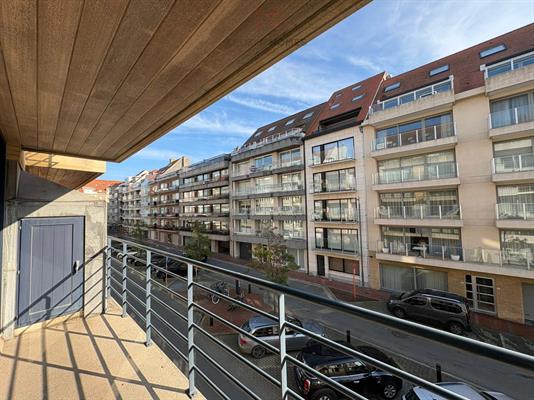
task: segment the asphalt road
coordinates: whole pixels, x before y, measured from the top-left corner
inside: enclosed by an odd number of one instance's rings
[[[517,400],[534,400],[534,371],[530,371],[461,350],[433,341],[411,335],[352,315],[348,315],[296,299],[288,298],[287,308],[290,313],[319,321],[328,328],[329,332],[337,333],[343,338],[346,330],[350,330],[354,343],[366,343],[380,348],[394,357],[403,368],[424,378],[432,378],[433,369],[437,362],[441,365],[446,377],[451,380],[464,381],[486,389],[503,392]],[[240,367],[238,362],[231,360],[229,370],[244,382],[250,382],[263,399],[277,399],[279,390],[266,381],[260,384],[264,379],[250,369]],[[260,276],[258,272],[237,264],[211,259],[210,263],[235,271]],[[326,294],[320,286],[290,279],[290,286],[320,295]],[[231,399],[247,398],[244,393],[228,383],[228,378],[218,381]],[[221,362],[228,362],[229,355],[213,346],[212,341],[202,336],[202,345],[211,350],[216,357],[223,357]],[[219,379],[224,377],[206,360],[202,360],[202,367]],[[185,323],[175,316],[172,321],[178,324],[180,331],[185,332]],[[208,388],[200,388],[208,399],[218,398],[207,392]],[[173,248],[163,245],[157,245],[160,249],[176,252]],[[185,307],[176,305],[179,311],[185,313]],[[163,314],[166,319],[168,310],[159,309]],[[154,309],[158,301],[153,301]],[[185,350],[185,342],[180,349]],[[155,320],[153,325],[158,328]]]

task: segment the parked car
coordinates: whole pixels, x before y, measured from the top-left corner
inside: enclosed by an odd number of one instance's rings
[[[445,327],[451,332],[455,334],[463,334],[465,330],[470,330],[470,312],[468,302],[464,297],[448,292],[430,289],[423,289],[409,292],[404,292],[400,294],[392,294],[387,304],[389,310],[398,318],[409,318]]]
[[[499,392],[481,391],[463,382],[444,382],[436,384],[457,394],[461,395],[471,400],[513,400],[508,396]],[[416,386],[404,395],[402,399],[405,400],[445,400],[445,398],[434,393],[424,388]]]
[[[168,260],[167,264],[164,263],[161,268],[156,271],[156,277],[161,279],[165,279],[165,277],[171,278],[174,276],[165,272],[166,270],[172,273],[183,277],[187,277],[187,264],[180,262],[176,260]]]
[[[401,389],[403,383],[401,379],[387,372],[382,371],[356,357],[348,355],[318,342],[314,342],[304,349],[296,358],[303,363],[352,390],[363,395],[377,394],[386,399],[394,399]],[[301,367],[295,366],[295,378],[298,388],[307,400],[335,400],[345,398],[344,395]],[[393,366],[399,368],[395,361],[379,349],[369,346],[358,346],[354,347],[345,342],[338,342],[346,346],[352,348],[378,360]]]
[[[279,335],[278,322],[264,316],[254,316],[243,324],[242,329],[265,342],[276,347],[279,347]],[[256,358],[260,358],[264,357],[268,350],[256,341],[243,334],[239,334],[238,339],[238,344],[241,351],[251,355]],[[310,337],[296,331],[290,329],[286,329],[286,349],[289,351],[297,351],[303,349],[311,341]],[[325,336],[325,332],[323,327],[315,321],[304,319],[301,320],[293,317],[288,317],[288,321],[321,336]]]

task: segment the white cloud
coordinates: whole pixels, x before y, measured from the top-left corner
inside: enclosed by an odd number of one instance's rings
[[[187,130],[203,131],[200,133],[211,134],[217,134],[226,133],[232,136],[248,137],[250,135],[256,130],[256,127],[249,125],[238,120],[237,119],[229,118],[226,113],[202,113],[193,117],[172,132],[176,134],[190,134]]]
[[[374,74],[384,71],[385,70],[381,66],[367,58],[358,56],[350,56],[346,59],[350,64],[354,66],[359,67]]]
[[[134,155],[135,158],[143,159],[144,160],[167,161],[170,159],[175,159],[181,157],[182,155],[174,151],[163,149],[147,147],[143,149]]]
[[[300,110],[281,104],[272,102],[264,99],[249,97],[241,96],[233,94],[228,95],[224,99],[233,103],[244,106],[250,108],[263,111],[280,114],[287,115],[293,114]]]

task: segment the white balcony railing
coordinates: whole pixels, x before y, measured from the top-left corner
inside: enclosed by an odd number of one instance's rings
[[[314,213],[312,216],[311,221],[319,222],[340,223],[356,223],[359,221],[358,216],[358,210],[354,210],[338,215],[332,215],[333,213],[329,214],[328,211],[326,214],[318,213]]]
[[[496,157],[492,159],[492,170],[494,174],[519,172],[532,171],[534,170],[534,152],[529,154],[524,154],[505,156]]]
[[[448,137],[456,136],[456,131],[454,122],[446,124],[436,125],[400,133],[396,135],[391,135],[378,139],[373,140],[372,145],[372,151],[376,151],[381,150],[409,145],[425,142],[429,142]]]
[[[508,248],[500,250],[479,248],[475,249],[462,248],[461,244],[457,245],[436,245],[405,243],[401,241],[389,241],[379,240],[377,243],[377,252],[384,254],[389,254],[420,257],[426,259],[440,259],[442,260],[490,265],[511,268],[520,268],[530,270],[534,268],[534,258],[532,249],[526,246],[522,248]]]
[[[453,86],[453,77],[451,76],[448,80],[413,91],[398,96],[375,104],[370,108],[370,112],[374,113],[399,106],[408,103],[412,102],[418,99],[434,95],[438,93],[451,91]]]
[[[452,162],[435,163],[431,164],[411,166],[382,171],[374,174],[373,179],[373,184],[385,184],[398,183],[413,182],[431,180],[436,180],[454,178],[458,176],[458,167],[457,162]]]
[[[499,220],[534,220],[534,203],[500,203],[496,205],[496,218]]]
[[[359,251],[357,248],[351,249],[339,249],[324,247],[314,245],[314,249],[315,251],[326,252],[337,254],[346,255],[350,255],[352,256],[359,255]]]
[[[235,155],[240,153],[246,151],[254,149],[291,137],[295,137],[302,138],[304,135],[302,128],[293,128],[278,134],[269,136],[257,142],[252,143],[248,145],[244,145],[235,149],[230,155]]]
[[[243,165],[239,166],[234,169],[234,177],[242,176],[247,175],[258,172],[269,171],[273,171],[282,168],[301,166],[303,166],[303,160],[293,160],[295,161],[287,162],[275,163],[262,166],[258,166],[251,164]]]
[[[250,188],[239,190],[235,192],[235,195],[246,195],[267,193],[276,192],[283,192],[303,190],[304,188],[302,184],[273,184],[271,185],[266,185]]]
[[[514,70],[520,69],[532,64],[534,64],[534,52],[529,52],[529,53],[518,56],[490,65],[485,67],[485,78],[488,79],[494,76]]]
[[[489,129],[494,129],[503,127],[508,126],[515,125],[527,122],[534,121],[534,104],[528,104],[520,106],[511,108],[504,110],[497,111],[490,113],[488,119]]]
[[[236,209],[235,216],[249,216],[272,215],[302,215],[306,212],[303,207],[291,207],[264,207],[252,209],[245,208],[237,210]]]
[[[380,219],[458,219],[456,220],[462,219],[461,206],[457,205],[413,205],[409,206],[380,206],[375,209],[375,218]]]

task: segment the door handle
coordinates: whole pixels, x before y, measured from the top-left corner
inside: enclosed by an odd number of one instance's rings
[[[80,267],[80,261],[78,260],[77,259],[74,263],[74,272],[77,273],[79,271]]]

